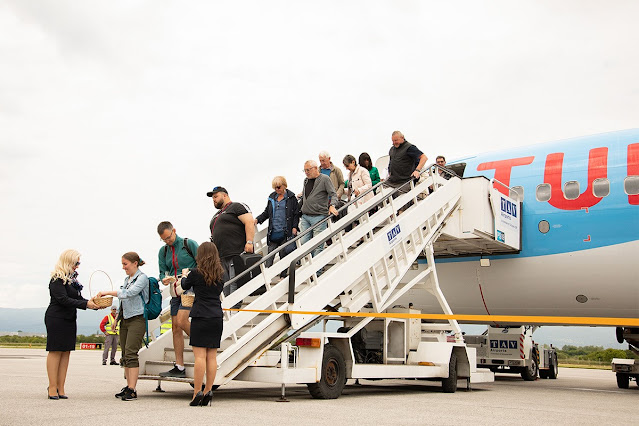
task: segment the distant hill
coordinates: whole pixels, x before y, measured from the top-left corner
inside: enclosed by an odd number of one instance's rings
[[[9,332],[21,331],[31,333],[39,333],[46,334],[46,329],[44,323],[44,315],[47,308],[30,308],[22,309],[0,308],[0,331]],[[107,314],[109,310],[101,310],[97,311],[89,310],[78,310],[78,334],[89,335],[99,332],[99,325],[101,321]]]
[[[566,345],[583,346],[602,346],[606,348],[627,349],[627,344],[621,345],[616,341],[614,328],[608,327],[571,327],[549,326],[538,329],[534,335],[534,340],[543,344],[553,344],[557,349]],[[46,333],[44,322],[44,314],[47,308],[36,308],[20,309],[0,308],[0,331],[10,332],[17,331],[36,333]],[[89,335],[99,332],[99,323],[109,311],[105,310],[95,311],[90,310],[84,311],[78,310],[78,334]],[[468,334],[481,334],[487,327],[475,325],[462,325],[462,330]]]

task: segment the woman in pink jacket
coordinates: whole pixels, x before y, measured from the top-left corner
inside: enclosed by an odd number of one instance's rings
[[[372,184],[369,172],[368,170],[358,165],[354,156],[350,155],[346,155],[343,160],[344,167],[349,170],[348,187],[347,191],[348,197],[348,201],[351,201],[351,197],[357,197],[361,194],[372,188]],[[361,200],[358,200],[357,204],[360,205],[364,203],[373,197],[374,193],[371,191],[364,196]]]

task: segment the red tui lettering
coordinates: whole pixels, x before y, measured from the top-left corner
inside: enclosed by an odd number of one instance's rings
[[[628,176],[635,176],[639,175],[639,143],[638,143],[628,145],[627,156],[627,172]],[[633,195],[628,195],[628,200],[629,204],[634,205],[639,205],[639,194],[635,194]]]
[[[477,170],[480,171],[495,169],[494,179],[497,180],[507,186],[510,186],[511,172],[513,167],[528,165],[532,163],[534,159],[534,156],[525,157],[482,163],[477,166]],[[494,183],[493,186],[504,195],[509,196],[508,190],[501,185]]]
[[[595,179],[607,177],[607,159],[608,147],[591,149],[589,153],[587,185],[586,190],[575,199],[570,200],[566,199],[562,189],[562,174],[564,153],[557,153],[549,154],[546,159],[544,178],[544,182],[551,185],[551,199],[547,202],[558,209],[567,210],[577,210],[591,207],[600,202],[602,198],[594,196],[592,186]]]

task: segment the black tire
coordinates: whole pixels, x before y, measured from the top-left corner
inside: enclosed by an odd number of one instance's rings
[[[442,380],[442,388],[444,393],[455,393],[457,389],[457,355],[453,352],[450,359],[449,366],[449,377]]]
[[[558,373],[558,360],[556,352],[552,352],[554,353],[551,356],[551,363],[550,368],[548,371],[548,378],[551,379],[557,379]]]
[[[326,344],[324,348],[321,376],[319,383],[311,383],[307,384],[310,393],[313,398],[320,399],[335,399],[340,396],[346,383],[346,365],[342,353],[334,346],[330,344]]]
[[[549,370],[545,370],[541,369],[539,371],[539,377],[542,379],[548,379],[549,377]]]
[[[533,381],[537,379],[539,373],[537,355],[534,350],[531,354],[531,366],[525,367],[521,374],[522,379],[526,381]]]
[[[628,374],[620,373],[616,373],[617,384],[619,388],[624,389],[628,389],[629,387],[630,377]]]

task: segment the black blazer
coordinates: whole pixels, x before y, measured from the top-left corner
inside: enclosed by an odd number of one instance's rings
[[[185,290],[193,288],[195,295],[195,299],[190,313],[190,317],[195,318],[223,318],[220,298],[220,294],[223,288],[223,283],[221,280],[217,283],[212,285],[207,285],[202,274],[196,268],[190,272],[186,278],[182,280],[181,286]]]
[[[88,300],[84,299],[81,295],[79,290],[70,282],[65,285],[62,279],[50,280],[49,288],[51,299],[45,315],[52,317],[73,320],[77,319],[77,309],[86,309]]]

